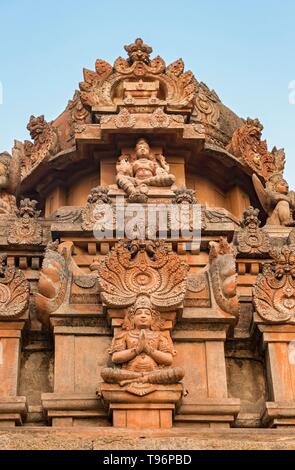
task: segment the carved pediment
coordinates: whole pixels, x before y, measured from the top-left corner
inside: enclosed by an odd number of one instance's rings
[[[103,112],[109,108],[109,112],[118,108],[127,106],[138,112],[153,112],[160,105],[170,112],[174,110],[186,113],[192,111],[192,104],[196,88],[196,81],[191,71],[184,72],[184,65],[182,58],[167,66],[162,58],[158,56],[153,59],[149,59],[153,49],[146,45],[138,38],[135,43],[125,47],[129,57],[125,59],[121,57],[117,58],[113,67],[103,60],[97,60],[95,65],[96,71],[84,70],[84,82],[80,83],[82,101],[87,105]]]

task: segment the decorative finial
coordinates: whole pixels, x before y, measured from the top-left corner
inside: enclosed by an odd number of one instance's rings
[[[137,38],[134,43],[124,46],[124,48],[128,54],[129,57],[129,61],[131,64],[137,61],[141,61],[147,63],[151,62],[150,61],[149,55],[152,53],[153,49],[149,46],[143,43],[143,41],[141,38]]]

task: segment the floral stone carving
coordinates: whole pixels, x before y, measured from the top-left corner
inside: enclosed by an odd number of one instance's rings
[[[38,220],[41,211],[36,211],[37,201],[26,198],[20,201],[20,207],[17,211],[17,219],[11,226],[9,231],[8,240],[8,244],[29,245],[38,245],[42,243],[42,228]]]
[[[220,110],[218,104],[220,100],[215,91],[211,90],[202,82],[197,84],[197,90],[194,101],[194,109],[192,115],[192,122],[200,123],[204,125],[205,127],[210,126],[214,127],[217,126],[220,118]]]
[[[68,104],[67,109],[69,113],[69,122],[68,120],[70,130],[69,134],[68,141],[73,141],[74,139],[76,129],[80,130],[78,129],[83,125],[91,123],[91,115],[89,111],[85,107],[81,100],[80,93],[78,90],[76,90],[72,100],[69,100]]]
[[[22,316],[26,311],[28,307],[30,294],[29,285],[22,271],[13,267],[5,267],[6,254],[0,256],[0,319],[3,320],[16,319]]]
[[[253,288],[253,299],[254,305],[259,316],[265,321],[269,323],[285,323],[289,321],[294,322],[295,304],[295,247],[285,245],[279,250],[271,250],[270,255],[273,261],[264,265],[262,274],[258,275],[255,286]]]
[[[283,149],[278,150],[275,146],[271,152],[268,151],[267,142],[261,140],[263,128],[263,126],[258,119],[252,119],[248,118],[242,127],[238,128],[233,134],[231,142],[227,147],[227,150],[238,158],[244,164],[250,169],[267,180],[275,173],[283,173],[285,162],[285,154]]]
[[[259,209],[255,209],[251,206],[246,210],[244,211],[242,225],[241,223],[242,230],[237,233],[236,242],[238,252],[242,254],[254,255],[263,254],[267,254],[271,248],[269,235],[262,229],[259,228],[261,222],[258,217],[259,213]]]
[[[129,202],[146,202],[148,198],[147,196],[148,188],[153,186],[160,187],[170,187],[175,181],[175,176],[169,173],[169,167],[163,155],[155,155],[150,150],[148,142],[142,138],[137,141],[134,156],[126,155],[121,155],[118,160],[116,168],[117,172],[116,183],[117,181],[118,186],[124,190],[128,196]]]
[[[99,269],[99,278],[98,280],[101,291],[101,297],[104,303],[110,307],[121,308],[128,307],[134,304],[139,294],[144,294],[149,296],[152,306],[161,310],[167,310],[181,306],[186,290],[187,265],[181,261],[175,252],[169,252],[167,247],[163,241],[158,242],[133,240],[131,243],[120,242],[117,247],[113,248],[110,254],[103,262]]]

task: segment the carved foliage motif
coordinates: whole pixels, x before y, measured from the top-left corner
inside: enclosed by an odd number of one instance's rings
[[[23,315],[28,307],[30,291],[29,290],[29,285],[25,278],[24,274],[20,270],[13,267],[5,267],[4,264],[6,259],[6,255],[1,255],[0,258],[0,319],[13,319],[18,318]]]
[[[285,153],[283,149],[278,150],[275,146],[269,153],[266,140],[261,141],[263,127],[258,119],[252,119],[248,118],[245,122],[243,126],[236,130],[233,134],[231,142],[227,147],[227,150],[234,155],[253,171],[267,180],[275,173],[283,173],[285,162]]]
[[[82,229],[87,231],[96,229],[97,230],[104,231],[108,229],[108,228],[112,229],[113,225],[113,217],[111,216],[109,227],[106,219],[108,206],[112,203],[111,199],[108,195],[108,189],[101,187],[97,187],[92,189],[92,190],[88,197],[86,207],[83,209],[81,214],[82,218]]]
[[[209,90],[209,88],[202,82],[198,84],[194,102],[194,108],[191,120],[194,122],[202,123],[205,127],[209,125],[214,127],[218,125],[219,120],[220,116],[220,112],[218,104],[220,100],[214,91]]]
[[[90,112],[86,109],[81,100],[80,92],[76,90],[72,100],[69,101],[67,109],[69,112],[69,125],[70,129],[69,136],[68,140],[70,141],[74,139],[75,132],[80,132],[84,130],[84,125],[90,123],[91,123],[91,116]]]
[[[267,254],[270,249],[270,239],[268,234],[264,230],[259,228],[261,222],[258,218],[259,213],[259,209],[254,209],[251,205],[244,213],[244,217],[241,225],[243,229],[237,233],[237,237],[236,241],[238,252],[242,254],[251,254],[255,255],[262,254]]]
[[[123,308],[134,304],[138,295],[142,293],[149,295],[151,302],[153,306],[162,310],[174,308],[180,305],[184,298],[186,287],[187,267],[174,252],[169,252],[166,245],[161,241],[155,243],[151,241],[143,241],[135,240],[127,244],[123,242],[119,243],[111,252],[109,256],[105,259],[99,269],[99,282],[102,293],[102,299],[109,306]]]
[[[265,265],[262,274],[258,276],[254,290],[254,304],[259,315],[264,319],[271,322],[285,322],[289,320],[293,317],[295,302],[295,252],[294,247],[285,246],[280,250],[273,250],[270,254],[274,261]]]
[[[130,128],[134,126],[135,124],[135,119],[130,112],[126,109],[122,109],[118,115],[115,119],[115,123],[116,127],[121,128]]]
[[[235,265],[235,257],[233,247],[228,243],[226,239],[221,237],[219,243],[214,242],[210,242],[209,263],[209,269],[214,297],[218,305],[223,311],[231,314],[237,316],[239,312],[239,305],[237,293],[237,277]]]
[[[273,250],[269,253],[273,261],[264,265],[262,274],[258,275],[253,291],[253,301],[257,312],[264,321],[271,323],[283,323],[295,320],[294,316],[295,308],[295,247],[284,245],[281,250]]]
[[[84,82],[80,83],[81,97],[84,103],[90,106],[114,106],[114,99],[123,81],[131,82],[136,78],[142,81],[143,87],[152,81],[157,81],[161,83],[161,87],[165,92],[165,97],[153,98],[153,103],[162,101],[173,107],[186,107],[191,105],[196,88],[196,80],[191,72],[184,72],[184,64],[181,58],[166,68],[164,60],[158,56],[151,60],[149,56],[152,52],[152,48],[144,44],[142,40],[138,38],[135,43],[125,47],[129,57],[125,59],[121,57],[117,58],[113,66],[102,60],[96,61],[96,72],[84,70]]]
[[[36,245],[41,244],[42,240],[42,228],[38,220],[40,213],[41,212],[36,210],[37,201],[26,198],[20,201],[20,207],[17,211],[17,219],[11,226],[9,231],[8,240],[8,244],[29,245]]]

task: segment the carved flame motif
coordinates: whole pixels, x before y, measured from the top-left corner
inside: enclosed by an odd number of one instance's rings
[[[24,274],[20,270],[13,267],[3,267],[6,255],[1,255],[0,261],[1,265],[0,272],[0,319],[16,319],[23,315],[28,307],[29,299],[29,285],[25,278]]]
[[[152,305],[162,310],[174,308],[181,304],[185,295],[186,287],[187,266],[183,263],[175,253],[169,252],[163,241],[155,243],[148,241],[141,241],[135,240],[130,243],[121,242],[118,246],[113,249],[108,257],[103,262],[99,269],[99,283],[102,293],[102,299],[108,306],[122,308],[130,306],[135,302],[138,295],[143,294],[149,295]]]
[[[270,254],[273,259],[271,263],[264,265],[262,274],[257,277],[256,283],[253,289],[253,300],[257,312],[263,320],[272,323],[284,323],[290,320],[294,320],[295,304],[295,248],[290,246],[285,245],[280,251],[276,250],[272,250]]]

